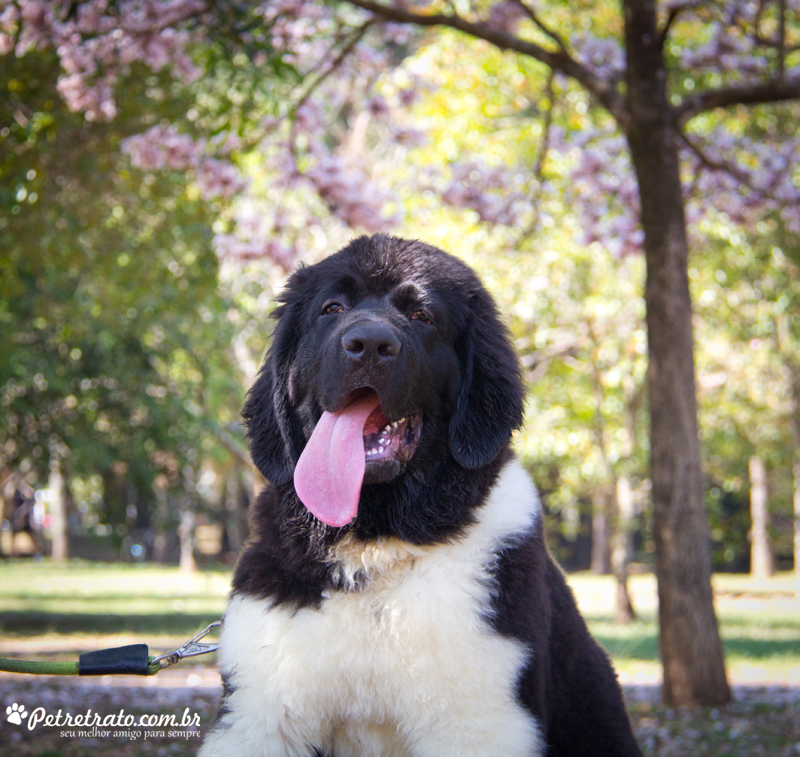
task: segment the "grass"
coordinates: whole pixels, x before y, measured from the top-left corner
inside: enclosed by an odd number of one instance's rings
[[[716,610],[725,649],[728,673],[732,681],[742,684],[755,684],[768,682],[800,686],[800,590],[796,578],[790,574],[781,574],[766,581],[757,581],[748,576],[717,574],[713,580]],[[622,676],[655,676],[659,675],[656,583],[653,575],[632,576],[629,589],[640,620],[624,627],[613,623],[615,582],[613,578],[579,573],[569,578],[582,612],[593,634],[609,653]]]
[[[96,564],[73,562],[59,567],[48,562],[0,561],[0,656],[28,659],[74,659],[77,652],[131,643],[148,642],[152,653],[173,649],[222,615],[229,586],[230,570],[222,569],[182,575],[177,569],[146,565]],[[725,646],[729,678],[737,687],[737,702],[720,709],[670,710],[653,696],[653,689],[627,688],[629,713],[644,754],[662,757],[757,755],[787,757],[800,755],[800,720],[797,716],[800,689],[800,605],[795,578],[784,574],[762,583],[745,576],[716,575],[714,579],[716,609]],[[651,575],[634,575],[629,589],[640,620],[624,627],[613,623],[615,582],[610,578],[578,573],[569,579],[591,631],[609,653],[625,684],[659,684],[656,584]],[[91,705],[97,712],[114,712],[123,704],[128,712],[182,713],[184,705],[201,714],[203,729],[212,721],[218,698],[216,689],[127,689],[78,686],[68,679],[15,676],[0,679],[0,706],[19,701],[35,706],[46,699],[71,706],[78,711]],[[0,752],[27,757],[82,757],[86,754],[112,754],[116,757],[143,757],[151,755],[182,757],[195,753],[198,740],[161,738],[148,741],[66,739],[56,731],[30,734],[23,729],[9,729],[0,718]],[[204,666],[214,665],[213,655],[196,660]]]
[[[0,643],[8,644],[11,639],[33,639],[47,635],[90,636],[133,634],[166,642],[190,636],[222,615],[230,582],[230,570],[214,570],[182,575],[176,568],[149,565],[93,564],[74,561],[60,567],[49,562],[13,561],[0,564]]]
[[[229,569],[207,570],[192,574],[181,574],[176,568],[151,565],[97,564],[74,561],[62,566],[43,561],[0,561],[0,653],[10,653],[22,640],[46,642],[74,637],[76,650],[101,637],[141,637],[142,641],[168,646],[189,637],[222,615],[229,586]],[[800,686],[800,604],[795,577],[785,574],[761,583],[742,575],[715,575],[714,582],[717,609],[729,673],[734,681],[749,682],[768,680]],[[656,585],[652,574],[632,576],[629,590],[640,620],[624,627],[613,623],[614,579],[578,573],[569,579],[592,633],[607,650],[623,677],[659,674]]]

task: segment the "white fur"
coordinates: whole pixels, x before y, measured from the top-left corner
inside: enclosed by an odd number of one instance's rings
[[[478,520],[458,541],[431,547],[418,547],[391,539],[364,546],[347,540],[331,555],[351,588],[330,592],[319,609],[290,610],[238,594],[232,598],[224,619],[219,657],[220,666],[234,689],[226,704],[230,709],[207,738],[200,757],[308,757],[313,746],[341,757],[459,756],[540,755],[544,749],[537,722],[514,698],[518,676],[533,650],[494,631],[487,619],[491,603],[491,569],[497,550],[530,530],[540,515],[538,499],[528,476],[515,460],[504,468],[485,505],[477,511]]]

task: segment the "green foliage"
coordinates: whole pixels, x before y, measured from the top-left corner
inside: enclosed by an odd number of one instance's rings
[[[697,309],[700,426],[707,463],[709,510],[717,564],[745,567],[749,558],[749,507],[748,458],[756,454],[764,459],[770,471],[769,483],[776,557],[790,561],[792,550],[792,465],[796,444],[792,431],[800,388],[800,298],[798,254],[800,240],[785,231],[778,219],[767,217],[759,224],[758,235],[748,235],[721,217],[705,229],[709,237],[704,255],[696,258],[690,271]]]
[[[166,83],[155,76],[134,76],[119,100],[120,119],[113,125],[91,123],[67,110],[55,92],[57,66],[53,55],[42,53],[18,59],[7,55],[0,76],[1,145],[0,240],[0,352],[6,357],[0,363],[0,474],[4,479],[12,469],[42,484],[52,455],[63,459],[69,477],[103,476],[107,502],[104,518],[124,523],[124,501],[113,497],[123,479],[138,489],[184,487],[183,466],[197,467],[207,455],[227,456],[206,419],[224,425],[236,422],[242,389],[226,358],[232,336],[226,304],[217,292],[218,264],[211,246],[211,226],[218,210],[201,201],[183,175],[140,176],[120,153],[120,140],[157,114],[169,119],[186,106],[173,95],[161,104],[160,90]]]
[[[515,444],[543,492],[553,527],[570,540],[587,532],[586,514],[619,475],[630,476],[642,515],[639,560],[655,549],[650,537],[646,400],[643,391],[647,360],[643,302],[644,266],[640,259],[614,258],[599,244],[577,245],[576,219],[565,198],[569,197],[570,157],[546,149],[548,129],[575,133],[596,128],[598,115],[584,93],[559,78],[548,84],[546,69],[537,64],[445,30],[404,64],[411,71],[423,72],[434,84],[413,110],[428,129],[430,141],[407,156],[417,166],[454,164],[477,157],[491,166],[532,166],[515,185],[501,187],[500,192],[524,191],[539,199],[539,212],[512,228],[482,224],[476,212],[441,206],[430,193],[404,198],[411,211],[408,234],[423,226],[428,239],[464,257],[479,270],[512,327],[531,386],[526,423]],[[769,463],[774,539],[779,559],[791,560],[792,458],[797,445],[790,428],[799,411],[800,300],[797,290],[800,241],[786,230],[777,214],[765,215],[750,232],[712,205],[712,198],[693,185],[687,167],[686,181],[694,201],[704,208],[705,220],[692,227],[691,287],[696,310],[697,374],[700,431],[706,472],[706,499],[712,534],[714,564],[722,569],[746,569],[749,561],[749,510],[748,457],[757,452]],[[737,138],[788,135],[796,126],[795,105],[707,112],[693,122],[694,136],[707,137],[722,127]],[[548,6],[565,38],[582,27],[601,37],[614,36],[615,10],[582,6],[579,19],[566,17],[573,7]],[[683,41],[694,44],[697,24],[678,24],[667,54],[678,57]],[[673,83],[676,102],[704,84],[687,80]]]
[[[149,498],[155,484],[162,502],[178,494],[197,499],[196,482],[203,461],[223,474],[235,463],[229,448],[242,449],[235,431],[241,395],[268,343],[267,320],[283,273],[267,263],[218,262],[211,245],[212,234],[232,232],[246,207],[202,198],[191,170],[137,171],[120,152],[120,141],[153,125],[173,124],[195,138],[236,137],[231,158],[250,181],[251,214],[271,213],[267,226],[313,260],[345,242],[352,233],[308,187],[272,181],[284,165],[289,125],[264,149],[277,117],[289,115],[318,72],[305,81],[287,53],[271,48],[270,33],[246,7],[233,4],[193,54],[204,75],[190,86],[136,64],[115,95],[119,115],[112,124],[97,124],[69,111],[57,94],[58,59],[47,50],[4,56],[0,80],[0,442],[0,479],[19,474],[42,486],[51,456],[63,457],[75,503],[94,517],[125,523],[128,483]],[[542,64],[446,30],[419,31],[393,50],[396,65],[376,85],[387,102],[417,86],[409,124],[388,124],[365,112],[353,93],[324,112],[326,147],[344,152],[381,186],[394,188],[406,213],[395,232],[420,237],[462,256],[481,273],[511,326],[531,389],[525,426],[514,443],[546,497],[550,526],[569,542],[586,533],[587,514],[607,501],[619,476],[630,477],[641,513],[640,560],[651,553],[644,376],[647,361],[643,303],[644,265],[638,257],[615,258],[598,242],[582,246],[570,194],[577,153],[551,149],[556,135],[615,134],[611,119],[566,77],[550,77]],[[777,217],[767,216],[748,235],[723,213],[711,210],[694,230],[691,283],[696,306],[698,399],[715,565],[745,568],[749,546],[747,458],[756,452],[768,462],[779,556],[790,556],[792,420],[798,415],[800,335],[799,246]],[[442,191],[461,165],[474,160],[489,168],[515,169],[510,181],[486,191],[497,200],[517,193],[536,200],[513,225],[488,225],[477,212],[442,203]],[[704,113],[692,121],[692,136],[701,139],[724,130],[738,138],[791,136],[796,126],[796,105]],[[622,32],[618,8],[595,2],[576,4],[558,1],[548,4],[548,21],[564,39],[618,42]],[[682,14],[672,28],[666,51],[673,105],[714,81],[676,72],[683,54],[712,33],[694,14]],[[422,126],[428,138],[421,146],[399,144],[388,137],[391,126]],[[607,217],[630,212],[618,195],[596,200]],[[530,20],[522,20],[526,37],[551,48],[554,42]],[[303,134],[293,133],[293,149],[313,163]],[[692,184],[690,199],[706,208],[712,201]],[[595,65],[612,65],[595,46]],[[346,2],[336,12],[361,18]]]
[[[524,427],[515,439],[515,449],[532,472],[548,509],[552,544],[561,559],[570,558],[575,538],[587,535],[587,515],[609,497],[620,474],[631,478],[641,510],[647,506],[647,442],[644,383],[647,358],[643,300],[644,262],[636,257],[615,258],[599,244],[578,245],[576,223],[564,198],[570,167],[556,154],[546,152],[548,129],[581,129],[587,121],[584,97],[559,81],[559,102],[555,102],[542,67],[526,59],[504,55],[489,46],[471,45],[456,33],[442,32],[436,41],[404,64],[411,71],[423,71],[436,85],[415,107],[414,116],[425,123],[431,138],[424,146],[412,151],[407,160],[420,166],[468,161],[477,156],[491,166],[509,167],[525,162],[538,168],[510,187],[499,187],[500,194],[519,191],[541,198],[536,215],[522,218],[517,228],[484,225],[473,210],[458,210],[434,201],[430,193],[404,197],[411,214],[406,233],[414,236],[422,226],[428,240],[460,256],[476,268],[498,302],[515,339],[530,389]],[[641,559],[647,559],[653,544],[645,534]]]

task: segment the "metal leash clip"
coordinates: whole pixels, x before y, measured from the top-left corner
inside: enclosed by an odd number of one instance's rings
[[[210,644],[200,642],[215,628],[221,626],[221,621],[216,621],[208,626],[179,648],[173,652],[164,654],[153,658],[150,662],[151,665],[159,664],[159,669],[163,669],[177,663],[184,658],[197,656],[217,651],[218,647],[218,643]]]

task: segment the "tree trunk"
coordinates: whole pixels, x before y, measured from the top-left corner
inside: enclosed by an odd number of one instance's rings
[[[609,575],[611,571],[611,524],[609,502],[609,496],[604,492],[600,492],[600,499],[595,504],[592,520],[591,570],[595,575]]]
[[[774,572],[774,563],[772,547],[769,531],[768,490],[766,466],[760,457],[754,456],[749,459],[748,467],[750,481],[751,537],[751,565],[750,572],[754,577],[765,578],[772,576]]]
[[[153,541],[151,557],[152,561],[158,563],[164,563],[169,561],[168,551],[169,541],[169,537],[167,532],[169,521],[169,504],[167,491],[164,486],[159,485],[153,487],[153,495],[155,499],[155,516],[153,520]]]
[[[179,569],[183,572],[196,572],[197,566],[194,555],[194,551],[196,518],[187,497],[182,495],[180,509],[180,521],[178,529],[178,533],[180,541],[180,546]]]
[[[623,624],[632,622],[636,616],[630,597],[627,583],[630,564],[633,552],[633,531],[635,519],[633,496],[629,477],[623,475],[617,480],[616,491],[617,521],[612,558],[613,571],[617,581],[617,597],[615,619],[617,623]]]
[[[794,512],[794,571],[799,585],[800,583],[800,443],[795,444],[795,451],[793,468],[794,488],[793,496]]]
[[[645,295],[649,349],[648,388],[650,414],[651,470],[660,624],[660,649],[664,669],[663,698],[670,705],[718,705],[730,702],[730,689],[726,679],[722,646],[713,605],[709,535],[703,499],[696,411],[691,303],[688,282],[688,250],[677,146],[678,133],[666,97],[666,72],[660,47],[654,0],[624,0],[627,65],[627,137],[639,185],[647,274]]]
[[[58,458],[54,455],[50,461],[50,470],[48,486],[49,496],[49,508],[51,519],[50,527],[51,541],[51,557],[54,562],[63,562],[69,560],[69,547],[67,509],[63,478]]]
[[[795,407],[792,419],[792,428],[794,444],[793,467],[793,477],[794,533],[794,569],[798,585],[797,591],[800,595],[800,386],[795,384]]]
[[[231,472],[226,483],[224,500],[225,506],[225,533],[227,537],[225,553],[220,555],[223,560],[227,559],[230,553],[239,554],[245,537],[240,528],[241,520],[239,512],[240,508],[241,492],[240,471],[234,468]]]
[[[10,556],[13,548],[13,532],[11,526],[10,520],[6,520],[6,503],[7,499],[6,490],[11,488],[5,480],[0,483],[0,557],[6,556]],[[8,479],[10,482],[11,478],[9,475]]]

